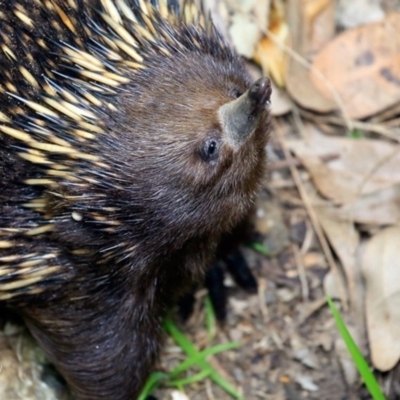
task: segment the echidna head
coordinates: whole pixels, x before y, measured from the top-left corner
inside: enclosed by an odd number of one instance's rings
[[[125,178],[126,190],[131,193],[132,204],[137,204],[139,197],[146,212],[146,228],[155,223],[155,229],[167,235],[190,237],[222,232],[236,222],[248,209],[264,170],[265,148],[268,136],[268,108],[271,91],[269,79],[263,78],[251,85],[241,60],[228,49],[220,54],[205,54],[198,52],[178,53],[171,57],[155,57],[148,68],[136,76],[135,82],[120,100],[121,110],[110,129],[118,131],[119,143],[110,160]]]
[[[88,232],[93,233],[93,240],[86,245],[102,247],[101,239],[108,245],[109,235],[97,237],[97,231],[112,233],[114,239],[138,237],[148,243],[150,234],[169,247],[179,246],[188,238],[218,234],[232,226],[248,209],[262,176],[268,132],[268,106],[271,89],[267,78],[252,84],[241,59],[226,45],[205,16],[195,10],[191,1],[186,2],[180,11],[166,1],[152,7],[153,2],[81,0],[72,7],[60,0],[55,2],[24,2],[23,21],[31,27],[29,42],[24,35],[3,35],[3,50],[0,99],[6,114],[1,114],[0,134],[12,142],[21,158],[33,164],[35,168],[25,168],[21,179],[29,186],[30,194],[24,203],[45,217],[48,229],[73,248],[82,236],[88,240]],[[8,3],[3,32],[13,32],[14,17],[21,14],[18,0]],[[39,23],[44,15],[54,24]],[[41,54],[35,62],[32,54]],[[134,246],[129,239],[128,247]]]

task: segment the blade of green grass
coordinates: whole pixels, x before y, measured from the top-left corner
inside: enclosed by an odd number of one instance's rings
[[[362,354],[353,339],[340,315],[340,314],[332,300],[327,296],[327,301],[332,313],[340,333],[346,345],[361,376],[371,395],[374,400],[386,400],[375,378]]]
[[[205,314],[208,337],[209,341],[212,341],[215,335],[216,331],[216,319],[213,305],[209,296],[206,296],[205,301]]]
[[[251,248],[261,254],[267,256],[271,256],[271,254],[270,250],[261,243],[257,242],[253,242],[251,245]]]
[[[353,139],[358,139],[363,138],[365,137],[364,133],[361,130],[355,129],[354,130],[348,133],[348,136]]]
[[[182,334],[169,317],[164,320],[164,328],[171,336],[182,349],[186,352],[189,357],[197,357],[199,353],[193,344]],[[203,359],[196,364],[205,372],[211,371],[210,376],[211,379],[233,397],[237,399],[242,399],[242,396],[221,376],[217,373],[207,361]]]
[[[167,374],[159,372],[153,373],[147,381],[139,397],[139,400],[145,400],[148,395],[162,382],[166,382],[168,386],[175,386],[180,387],[186,384],[189,384],[197,381],[203,379],[213,373],[213,369],[204,370],[200,373],[187,378],[179,380],[172,380],[178,375],[207,357],[218,353],[239,347],[241,343],[231,342],[229,343],[217,345],[199,352],[196,356],[188,358]]]
[[[217,345],[199,352],[194,356],[187,359],[181,363],[176,367],[168,374],[168,379],[172,379],[192,366],[199,363],[199,361],[203,360],[207,357],[218,353],[240,347],[240,343],[233,342],[229,342],[229,343]]]
[[[166,379],[167,375],[165,373],[159,372],[155,372],[150,375],[150,376],[147,381],[138,398],[138,400],[146,400],[146,399],[159,384]]]
[[[186,378],[175,380],[168,382],[168,386],[182,387],[185,385],[192,384],[199,381],[203,380],[211,374],[212,372],[211,370],[205,371],[207,370],[202,370],[202,371],[196,374]]]

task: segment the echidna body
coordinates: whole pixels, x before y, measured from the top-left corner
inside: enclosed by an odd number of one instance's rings
[[[223,41],[207,17],[189,1],[180,7],[174,1],[110,0],[0,0],[0,303],[16,310],[23,316],[32,332],[79,399],[131,399],[136,397],[158,355],[162,336],[160,324],[165,311],[172,301],[201,276],[211,261],[220,235],[230,229],[248,210],[263,174],[268,125],[269,82],[265,78],[252,85],[241,60]]]

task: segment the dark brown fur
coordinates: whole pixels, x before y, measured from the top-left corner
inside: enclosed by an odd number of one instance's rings
[[[265,106],[254,115],[257,120],[255,131],[236,149],[221,138],[225,133],[217,111],[250,87],[250,81],[241,60],[211,32],[198,28],[170,25],[171,34],[182,46],[174,51],[174,45],[170,45],[169,56],[151,49],[145,55],[145,68],[134,72],[123,72],[131,79],[106,97],[115,107],[92,107],[104,132],[97,135],[95,140],[82,140],[64,132],[62,127],[73,123],[67,118],[55,121],[41,118],[55,136],[69,142],[82,153],[97,156],[100,162],[46,153],[46,159],[65,165],[72,179],[57,176],[51,185],[23,183],[32,178],[48,178],[45,166],[24,160],[17,153],[30,151],[30,144],[0,132],[0,270],[12,272],[0,275],[0,300],[23,316],[33,334],[79,399],[131,399],[137,396],[158,355],[162,341],[161,322],[166,308],[195,281],[199,280],[212,260],[220,235],[233,227],[249,209],[264,171],[269,112]],[[37,136],[28,119],[42,117],[3,91],[0,95],[0,111],[12,118],[8,124],[30,134],[41,143],[46,143],[46,137]],[[40,102],[40,91],[23,82],[17,72],[7,73],[20,63],[29,69],[30,65],[16,41],[14,51],[21,51],[17,62],[8,60],[0,52],[0,85],[12,82],[22,88],[21,97]],[[100,1],[76,1],[80,8],[77,14],[63,5],[65,12],[75,16],[80,13],[85,24],[84,9],[99,26],[106,24],[92,9],[102,10]],[[210,136],[222,141],[217,161],[205,162],[199,153]],[[30,69],[40,81],[43,72],[62,64],[57,54],[39,55],[46,60]],[[0,33],[10,28],[7,19],[16,3],[29,8],[36,2],[20,1],[0,1],[0,12],[5,9],[6,21],[0,19]],[[38,270],[40,281],[8,290],[8,284],[25,278]],[[40,210],[25,205],[35,199],[42,199],[45,204]],[[64,28],[61,39],[76,47],[69,31]],[[31,235],[28,230],[52,224],[48,231]],[[25,35],[33,35],[35,31],[21,27]],[[83,44],[90,39],[80,29]],[[38,26],[49,23],[39,19],[34,21]],[[200,45],[193,45],[193,37],[197,37]],[[53,34],[45,28],[42,36]],[[69,82],[59,78],[61,86]],[[27,261],[31,262],[26,270],[23,263]],[[75,212],[82,218],[71,218]]]

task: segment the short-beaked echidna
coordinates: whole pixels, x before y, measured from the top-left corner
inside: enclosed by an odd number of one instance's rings
[[[160,351],[162,318],[171,301],[202,276],[212,259],[220,235],[233,227],[249,208],[264,171],[270,85],[266,78],[251,83],[242,61],[220,36],[205,13],[197,10],[193,2],[128,0],[0,0],[0,303],[19,312],[38,341],[78,399],[132,399],[136,397]]]

